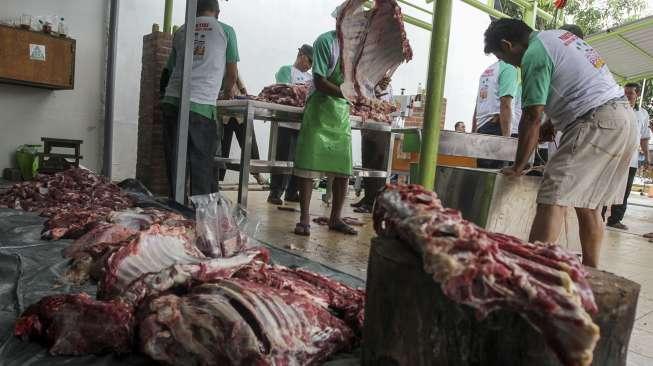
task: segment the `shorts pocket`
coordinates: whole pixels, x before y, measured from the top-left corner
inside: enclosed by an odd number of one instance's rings
[[[609,119],[607,120],[598,120],[596,124],[600,127],[598,128],[613,130],[621,128],[624,125],[625,121],[621,120]]]

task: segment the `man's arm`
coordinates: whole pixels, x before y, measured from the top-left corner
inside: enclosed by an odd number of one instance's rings
[[[162,71],[160,79],[160,97],[163,98],[171,75],[175,65],[176,61],[176,52],[174,47],[173,47],[166,63]]]
[[[544,106],[540,105],[534,105],[525,108],[519,126],[518,146],[514,165],[503,169],[502,172],[507,175],[521,175],[525,168],[527,167],[529,159],[537,147],[539,139],[541,118]]]
[[[238,69],[236,63],[226,63],[226,69],[223,88],[224,92],[224,99],[233,99],[233,89],[237,79],[238,75]]]
[[[642,138],[640,141],[640,146],[644,154],[645,159],[644,161],[644,165],[645,169],[648,169],[650,165],[649,156],[649,138]]]
[[[477,120],[476,116],[477,112],[477,108],[475,106],[475,108],[472,120],[472,128],[471,132],[474,133],[478,132],[477,131]]]
[[[336,85],[331,82],[324,77],[318,74],[314,74],[314,85],[317,90],[325,94],[335,97],[340,98],[344,98],[341,89]]]
[[[500,107],[499,120],[500,124],[501,132],[503,136],[510,136],[512,119],[513,114],[512,113],[512,108],[513,96],[508,95],[500,97]]]

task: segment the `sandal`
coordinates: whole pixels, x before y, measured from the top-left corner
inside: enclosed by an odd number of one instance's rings
[[[310,225],[306,224],[297,223],[295,228],[294,230],[294,234],[301,236],[310,236]]]
[[[358,207],[353,210],[356,213],[368,213],[366,214],[372,213],[372,207],[368,205],[364,204],[364,205]]]
[[[348,235],[357,235],[358,231],[357,230],[341,221],[339,221],[339,222],[332,226],[332,225],[329,226],[329,230],[339,232]]]

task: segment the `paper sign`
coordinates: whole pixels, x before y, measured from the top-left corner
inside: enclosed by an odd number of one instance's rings
[[[46,47],[43,45],[33,44],[29,44],[29,57],[31,60],[44,61],[46,60]]]

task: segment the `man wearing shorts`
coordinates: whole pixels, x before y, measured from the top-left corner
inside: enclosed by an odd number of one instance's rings
[[[529,158],[539,143],[541,133],[549,140],[555,130],[562,132],[559,149],[547,164],[537,198],[537,211],[531,230],[529,241],[551,243],[558,241],[566,207],[574,207],[578,218],[583,257],[583,264],[594,267],[598,265],[600,249],[604,231],[601,213],[602,206],[622,202],[630,160],[637,144],[637,133],[634,127],[634,113],[624,96],[623,90],[615,82],[607,66],[596,50],[571,32],[560,30],[536,32],[522,21],[514,19],[500,19],[491,24],[485,33],[485,53],[492,53],[500,59],[522,69],[522,104],[523,112],[519,127],[518,146],[514,165],[501,170],[508,176],[521,176],[527,167]],[[544,111],[551,121],[540,127]]]

